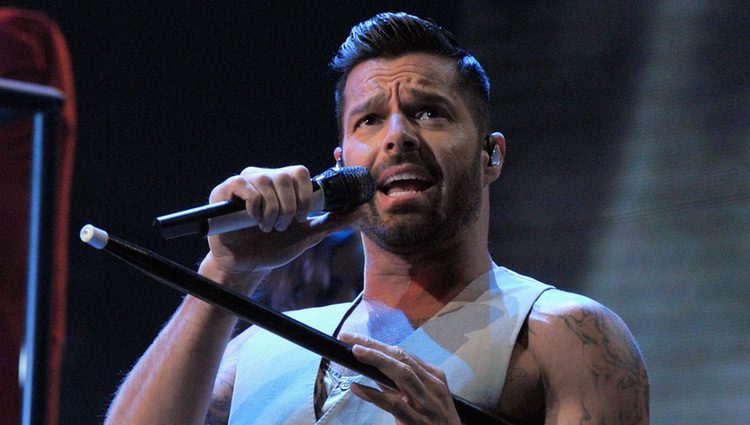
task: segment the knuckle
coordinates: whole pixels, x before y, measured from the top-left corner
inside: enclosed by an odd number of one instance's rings
[[[400,412],[403,408],[402,404],[403,404],[402,400],[398,397],[394,397],[390,399],[389,400],[390,408],[394,411]]]
[[[263,215],[272,216],[277,216],[279,212],[279,207],[278,203],[274,202],[268,202],[265,209],[264,213],[266,213]]]
[[[292,176],[286,173],[280,173],[275,176],[275,184],[283,188],[288,188],[293,186],[293,181]]]
[[[358,339],[360,340],[361,345],[368,346],[368,347],[373,345],[374,342],[373,341],[370,337],[363,335],[358,335]]]
[[[270,176],[266,174],[255,174],[257,175],[253,175],[253,181],[262,186],[268,186],[272,184],[272,180]]]
[[[409,380],[414,379],[415,375],[411,366],[407,365],[404,365],[400,368],[399,373],[399,377],[403,380]]]
[[[236,192],[243,187],[245,183],[244,179],[240,176],[232,176],[223,181],[222,183],[213,188],[208,198],[212,201],[216,201],[222,199],[228,198],[231,194]]]
[[[291,170],[291,174],[293,178],[304,181],[310,179],[310,174],[307,168],[303,166],[293,166]]]
[[[402,348],[401,347],[397,347],[393,350],[393,354],[396,359],[402,362],[408,361],[409,360],[409,356],[407,352]]]

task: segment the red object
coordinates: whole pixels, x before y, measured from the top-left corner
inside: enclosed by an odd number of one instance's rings
[[[74,151],[77,130],[72,67],[68,48],[60,28],[43,12],[0,7],[0,77],[55,87],[65,94],[66,100],[61,112],[57,137],[58,175],[52,180],[56,185],[56,211],[54,237],[55,252],[51,301],[49,347],[47,371],[47,411],[48,425],[57,423],[66,310],[67,256],[68,227]],[[0,213],[0,332],[0,408],[4,423],[20,423],[20,390],[18,386],[18,364],[19,352],[24,333],[25,300],[28,238],[28,220],[32,129],[30,116],[0,125],[0,199],[4,200]]]

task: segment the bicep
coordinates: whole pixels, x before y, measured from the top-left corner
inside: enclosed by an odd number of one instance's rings
[[[627,424],[648,424],[648,381],[644,361],[632,335],[620,318],[608,309],[587,299],[583,304],[571,308],[567,307],[547,317],[548,345],[544,353],[545,375],[547,391],[547,424],[588,423]]]
[[[250,337],[255,331],[253,326],[230,341],[225,350],[214,384],[211,397],[206,416],[205,425],[224,425],[228,423],[235,378],[240,356],[242,346]]]

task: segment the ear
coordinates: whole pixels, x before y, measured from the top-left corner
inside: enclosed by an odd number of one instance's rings
[[[344,166],[343,159],[343,153],[342,148],[339,146],[333,150],[333,155],[336,165],[337,168],[340,168]]]
[[[505,139],[502,133],[498,132],[493,132],[488,134],[486,141],[487,144],[486,149],[483,153],[483,164],[485,164],[484,177],[484,184],[486,185],[491,183],[497,179],[501,172],[505,156]],[[492,161],[493,152],[499,156],[499,161]]]

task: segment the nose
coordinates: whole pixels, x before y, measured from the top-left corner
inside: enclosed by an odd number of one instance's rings
[[[385,151],[390,154],[394,154],[416,150],[419,148],[420,144],[413,125],[409,119],[402,112],[398,112],[391,115],[388,120],[388,125],[387,132],[382,142],[382,146]]]

